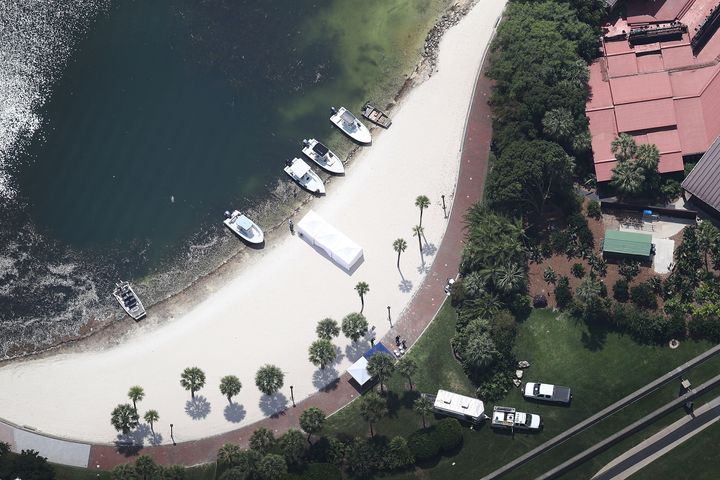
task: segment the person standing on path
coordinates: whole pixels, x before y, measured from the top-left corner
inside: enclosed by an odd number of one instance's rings
[[[293,235],[295,235],[294,224],[292,220],[293,219],[289,219],[288,223],[290,232]]]

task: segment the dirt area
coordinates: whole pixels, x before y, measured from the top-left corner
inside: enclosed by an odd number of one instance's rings
[[[591,270],[588,261],[579,257],[569,257],[565,255],[553,255],[539,263],[531,262],[529,266],[529,292],[532,297],[539,294],[547,296],[549,307],[555,307],[554,285],[546,282],[543,277],[543,273],[549,265],[559,276],[568,276],[573,293],[582,280],[571,274],[571,266],[576,263],[582,264],[585,268],[587,277]],[[596,256],[601,257],[601,244],[604,237],[605,227],[603,221],[587,217],[589,227],[593,235],[594,241],[594,252]],[[598,277],[606,286],[608,291],[608,297],[612,298],[612,287],[620,277],[618,264],[608,262],[606,277]],[[667,275],[656,274],[653,270],[652,264],[640,266],[640,272],[631,283],[631,287],[644,281],[653,276],[665,279]],[[678,238],[682,238],[682,231],[672,238],[678,243]],[[662,309],[662,299],[658,297],[658,308]]]

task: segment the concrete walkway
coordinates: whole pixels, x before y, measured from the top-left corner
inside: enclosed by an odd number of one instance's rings
[[[622,480],[629,477],[647,465],[708,427],[720,419],[720,396],[712,400],[695,411],[693,416],[687,415],[613,460],[594,476],[593,480]]]
[[[54,463],[108,470],[119,464],[133,462],[137,454],[151,455],[159,464],[180,464],[188,466],[215,461],[217,449],[226,443],[236,443],[245,448],[253,431],[260,427],[271,429],[279,435],[291,428],[298,428],[300,413],[309,407],[317,407],[328,413],[337,411],[358,397],[359,393],[349,382],[348,374],[344,374],[334,383],[297,404],[297,408],[289,408],[279,414],[233,431],[200,440],[179,443],[175,445],[117,447],[113,445],[91,445],[55,439],[0,421],[0,441],[8,441],[16,452],[21,448],[33,448]],[[397,322],[395,330],[382,339],[388,346],[394,344],[394,336],[399,334],[412,346],[431,322],[446,298],[444,287],[447,279],[456,276],[464,241],[464,216],[468,208],[481,199],[487,172],[489,149],[492,132],[491,112],[487,103],[490,93],[491,83],[480,69],[472,102],[468,110],[458,178],[452,210],[449,214],[447,229],[430,270],[418,292]]]

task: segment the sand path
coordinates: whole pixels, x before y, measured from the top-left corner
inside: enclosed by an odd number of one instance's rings
[[[311,202],[314,210],[364,248],[364,262],[350,276],[296,237],[288,237],[258,253],[259,258],[225,285],[182,316],[162,326],[142,329],[118,346],[99,351],[61,354],[0,367],[0,417],[52,434],[95,442],[112,442],[118,438],[108,421],[113,406],[126,401],[127,388],[135,384],[145,387],[146,397],[138,406],[141,413],[150,408],[160,411],[162,443],[169,443],[169,422],[185,441],[232,430],[286,407],[291,383],[297,401],[308,396],[347,368],[370,344],[351,345],[342,338],[336,341],[341,353],[335,370],[319,371],[307,360],[307,348],[314,339],[316,321],[328,316],[338,320],[361,305],[353,287],[359,280],[369,283],[365,312],[379,339],[388,331],[387,306],[391,306],[393,317],[397,317],[415,293],[433,259],[433,249],[440,244],[446,223],[439,197],[444,194],[449,208],[453,198],[464,124],[482,54],[504,4],[503,0],[481,0],[465,19],[446,33],[440,47],[439,72],[408,95],[394,116],[392,129],[375,136],[373,146],[362,151],[344,177],[331,183],[327,197]],[[257,368],[266,363],[276,364],[286,373],[285,388],[273,399],[262,396],[253,383]],[[197,395],[204,400],[189,404],[190,395],[179,386],[179,374],[186,366],[198,366],[207,373],[207,386]],[[426,194],[433,202],[422,218],[427,240],[424,269],[412,228],[417,222],[419,213],[413,202],[418,194]],[[236,374],[244,385],[232,409],[218,390],[219,379],[226,374]],[[400,237],[407,239],[408,248],[400,261],[406,283],[402,284],[391,242]]]

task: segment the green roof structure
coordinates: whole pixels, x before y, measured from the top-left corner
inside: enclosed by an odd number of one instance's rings
[[[650,256],[652,251],[652,237],[650,234],[633,232],[615,231],[610,230],[605,232],[605,238],[603,242],[603,255],[609,254],[617,256],[622,256],[641,257],[647,260]]]

